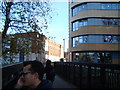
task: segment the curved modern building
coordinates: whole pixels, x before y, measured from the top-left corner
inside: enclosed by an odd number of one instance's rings
[[[84,2],[79,0],[79,2],[69,2],[69,47],[70,57],[70,61],[88,62],[99,63],[105,63],[120,64],[120,2],[118,1],[109,2],[105,1],[93,1],[87,2],[89,1],[84,0]]]

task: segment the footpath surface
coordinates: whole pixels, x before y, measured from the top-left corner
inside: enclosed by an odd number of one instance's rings
[[[56,75],[55,77],[55,81],[53,83],[53,88],[72,88],[77,89],[75,88],[77,87],[72,84],[62,79],[60,76]]]

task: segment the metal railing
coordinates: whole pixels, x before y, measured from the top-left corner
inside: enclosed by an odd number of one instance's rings
[[[119,90],[120,88],[120,64],[115,64],[117,65],[111,64],[103,64],[87,63],[80,63],[66,62],[62,63],[59,62],[55,63],[55,65],[56,73],[62,77],[66,80],[72,83],[78,87],[79,89],[88,88],[90,89],[95,88],[107,89],[114,90],[112,89],[116,90]]]
[[[4,90],[5,88],[5,90],[9,88],[9,89],[13,87],[16,83],[17,79],[19,75],[18,75],[20,71],[21,71],[23,67],[23,63],[21,62],[22,63],[18,63],[10,65],[9,65],[2,67],[2,89]]]

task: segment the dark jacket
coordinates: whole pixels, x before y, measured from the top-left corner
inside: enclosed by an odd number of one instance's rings
[[[54,81],[55,75],[55,71],[53,66],[52,65],[48,65],[45,67],[46,79],[46,80],[50,80],[52,83]]]
[[[51,82],[47,80],[42,80],[42,81],[37,87],[35,90],[40,90],[40,88],[48,88],[52,88],[52,82]],[[50,89],[50,90],[51,90],[52,89]]]

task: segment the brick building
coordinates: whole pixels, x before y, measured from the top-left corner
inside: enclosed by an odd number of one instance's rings
[[[20,47],[23,51],[21,53],[24,53],[27,51],[28,54],[23,56],[24,55],[20,54],[20,51],[19,54],[16,55],[17,58],[18,56],[20,61],[36,60],[36,59],[44,63],[45,63],[46,59],[50,59],[53,63],[55,61],[59,61],[61,57],[62,59],[63,57],[63,46],[59,44],[45,36],[36,32],[30,32],[26,33],[17,33],[13,35],[10,35],[16,37],[16,41],[15,39],[14,42],[10,41],[13,43],[17,45],[13,47],[14,46],[10,46],[10,48],[14,48],[19,49]],[[41,39],[43,40],[42,43],[44,44],[41,44]],[[44,49],[46,51],[43,51],[43,47]]]

